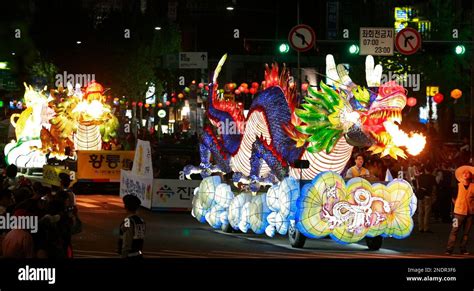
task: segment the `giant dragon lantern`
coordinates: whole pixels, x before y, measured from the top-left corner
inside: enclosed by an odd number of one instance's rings
[[[257,233],[266,233],[271,236],[277,232],[285,235],[291,226],[308,237],[322,237],[328,235],[341,242],[355,242],[367,236],[390,236],[400,238],[408,236],[413,226],[412,215],[416,208],[416,199],[408,182],[397,179],[388,184],[373,184],[358,177],[347,182],[339,175],[349,160],[354,146],[365,147],[373,154],[395,158],[418,154],[424,147],[426,138],[416,133],[405,133],[398,128],[402,121],[402,111],[407,101],[405,89],[394,82],[381,84],[382,69],[380,65],[375,66],[373,56],[368,56],[366,60],[366,72],[367,88],[363,88],[352,81],[343,65],[336,65],[333,57],[329,54],[326,58],[326,73],[332,84],[321,82],[319,90],[309,86],[307,95],[301,102],[296,96],[296,86],[290,82],[289,74],[285,67],[280,71],[276,64],[265,70],[265,89],[254,99],[246,119],[238,103],[220,98],[218,91],[217,77],[227,56],[222,57],[215,71],[213,81],[209,86],[210,94],[207,115],[212,125],[206,128],[200,144],[201,164],[197,167],[192,165],[185,167],[185,175],[200,173],[205,178],[195,192],[192,215],[202,222],[206,221],[213,227],[229,227],[246,231],[250,229]],[[233,182],[241,186],[238,195],[214,173],[231,174]],[[299,160],[309,160],[309,169],[298,169],[294,163]],[[301,189],[298,180],[309,180],[313,181]],[[260,193],[262,184],[271,186],[266,193]],[[237,130],[225,130],[229,124],[233,125]]]
[[[115,137],[118,126],[118,119],[112,114],[111,107],[105,103],[104,89],[101,84],[93,81],[82,91],[78,85],[75,89],[69,84],[67,90],[59,89],[66,95],[56,103],[53,94],[58,91],[53,89],[47,97],[47,90],[37,91],[31,86],[25,85],[25,91],[24,98],[27,109],[20,114],[12,114],[11,123],[15,127],[16,139],[4,147],[7,164],[14,164],[20,168],[40,168],[45,164],[47,155],[51,158],[64,159],[75,150],[102,150],[102,142],[108,142]]]

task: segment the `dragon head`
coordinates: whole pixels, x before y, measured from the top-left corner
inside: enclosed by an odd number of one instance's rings
[[[330,84],[320,83],[321,92],[309,86],[305,104],[301,105],[303,109],[296,109],[294,113],[302,121],[294,127],[303,135],[298,136],[297,145],[302,145],[302,139],[309,143],[307,150],[315,153],[325,149],[327,153],[331,152],[338,140],[343,136],[350,145],[368,147],[373,154],[389,155],[394,158],[400,157],[406,158],[405,151],[400,147],[405,147],[408,153],[415,155],[422,151],[426,142],[421,134],[413,133],[409,135],[400,130],[398,126],[402,120],[402,111],[406,104],[406,96],[405,89],[393,81],[380,85],[382,70],[381,65],[374,66],[373,56],[368,56],[366,60],[366,78],[369,89],[361,87],[353,83],[343,65],[336,66],[332,56],[328,55],[326,59],[326,71]]]

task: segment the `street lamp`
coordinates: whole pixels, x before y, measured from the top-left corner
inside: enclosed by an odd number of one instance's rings
[[[81,44],[82,42],[78,40],[77,42],[76,40],[76,44]]]
[[[231,11],[235,10],[234,9],[234,7],[230,5],[226,7],[226,10]]]
[[[158,31],[162,29],[161,28],[160,26],[156,26],[154,29]]]

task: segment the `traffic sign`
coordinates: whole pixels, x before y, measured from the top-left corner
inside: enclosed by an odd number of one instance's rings
[[[314,45],[316,38],[314,30],[308,25],[301,24],[293,27],[290,31],[288,38],[291,47],[297,51],[302,52],[310,50]]]
[[[421,36],[418,31],[412,28],[407,27],[407,28],[402,29],[396,36],[395,45],[397,49],[400,53],[405,55],[409,55],[413,54],[417,52],[421,46],[421,40],[422,40]]]
[[[394,28],[362,27],[360,29],[360,55],[393,56],[394,34]]]
[[[179,55],[179,68],[182,69],[207,69],[208,67],[208,61],[207,52],[180,52]]]

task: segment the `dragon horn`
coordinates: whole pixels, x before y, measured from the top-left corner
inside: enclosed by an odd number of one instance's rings
[[[25,82],[23,82],[23,84],[25,88],[25,90],[28,90],[29,89],[27,83]]]
[[[215,84],[218,76],[225,61],[226,61],[227,55],[228,54],[224,54],[221,58],[215,70],[213,78],[213,84]]]

